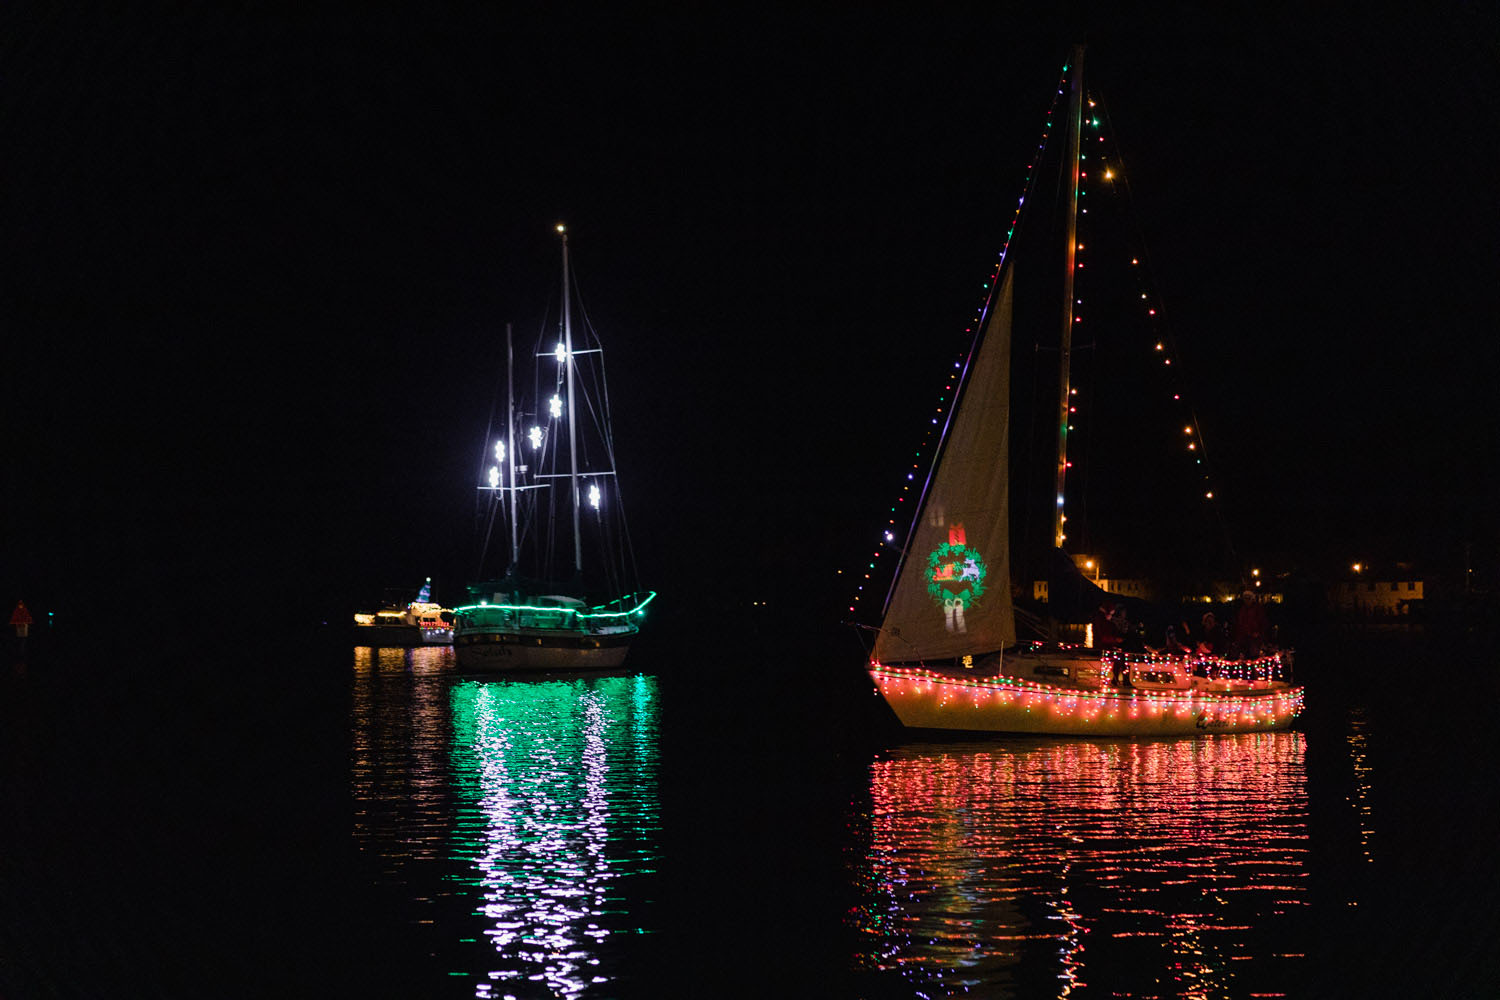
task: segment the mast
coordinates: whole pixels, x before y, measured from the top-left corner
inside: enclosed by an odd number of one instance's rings
[[[562,271],[564,358],[566,377],[566,415],[569,432],[570,481],[575,573],[582,575],[582,556],[576,437],[576,422],[574,418],[574,373],[573,350],[571,335],[571,309],[569,279],[568,241],[565,226],[561,223],[556,227],[562,238]]]
[[[518,525],[517,521],[518,495],[516,473],[514,432],[515,428],[515,399],[514,394],[512,325],[507,323],[506,331],[507,343],[507,372],[508,394],[507,431],[506,451],[508,460],[507,481],[510,485],[509,495],[510,503],[511,556],[507,576],[516,572],[519,562]]]
[[[1069,176],[1069,195],[1067,205],[1066,273],[1064,279],[1062,325],[1060,344],[1060,379],[1058,417],[1058,453],[1056,475],[1055,546],[1061,549],[1065,536],[1065,513],[1064,509],[1067,462],[1067,441],[1070,407],[1070,370],[1072,335],[1075,315],[1074,288],[1077,242],[1077,210],[1080,180],[1080,148],[1083,96],[1082,74],[1083,46],[1077,44],[1072,50],[1069,112],[1067,122],[1066,162]]]

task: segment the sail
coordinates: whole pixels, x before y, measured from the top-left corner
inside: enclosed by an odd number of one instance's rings
[[[952,658],[995,651],[1014,644],[1016,636],[1010,586],[1008,449],[1010,405],[1011,271],[1008,267],[955,411],[935,471],[893,587],[874,652],[875,659],[886,663]]]

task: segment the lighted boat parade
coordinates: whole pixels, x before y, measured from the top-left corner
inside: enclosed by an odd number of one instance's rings
[[[1009,252],[1028,197],[1021,198],[960,376],[955,404],[949,409],[892,580],[867,668],[876,689],[906,728],[942,731],[1145,737],[1274,730],[1289,727],[1304,707],[1304,690],[1292,682],[1292,652],[1274,648],[1266,635],[1243,635],[1230,642],[1146,646],[1139,636],[1099,635],[1096,644],[1071,642],[1078,625],[1059,620],[1058,596],[1067,591],[1087,613],[1116,600],[1080,576],[1076,559],[1066,551],[1070,461],[1068,438],[1076,401],[1070,375],[1075,317],[1080,181],[1084,173],[1081,146],[1087,104],[1080,48],[1074,49],[1058,92],[1064,128],[1054,130],[1051,111],[1037,162],[1059,141],[1064,149],[1055,158],[1064,195],[1060,336],[1045,347],[1059,357],[1055,401],[1044,403],[1041,421],[1055,421],[1055,452],[1038,463],[1055,482],[1055,509],[1046,563],[1051,607],[1022,609],[1013,596],[1013,554],[1018,551],[1012,532],[1012,319],[1017,273]],[[1254,592],[1245,598],[1247,611],[1262,615]],[[1019,638],[1018,619],[1035,636],[1035,640]],[[1185,429],[1196,453],[1192,424]]]

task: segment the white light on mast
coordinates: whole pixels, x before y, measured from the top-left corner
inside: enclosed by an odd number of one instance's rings
[[[501,477],[500,472],[498,467],[491,467],[488,473],[488,481],[490,488],[497,489],[500,485]]]
[[[550,415],[554,418],[559,418],[562,414],[562,402],[559,396],[555,394],[551,399],[549,405]]]
[[[504,462],[505,458],[505,445],[503,441],[497,441],[495,447],[495,454],[497,462]]]
[[[554,354],[558,362],[562,363],[567,360],[568,354],[565,345],[560,342],[555,349]]]
[[[541,447],[542,441],[542,431],[540,427],[533,426],[528,433],[528,438],[534,450]]]
[[[600,491],[597,485],[594,484],[590,486],[588,495],[591,506],[598,510],[600,504]]]

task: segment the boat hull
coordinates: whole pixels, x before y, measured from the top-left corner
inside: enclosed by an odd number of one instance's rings
[[[1092,689],[1004,677],[973,677],[918,668],[886,666],[872,661],[868,669],[873,682],[905,728],[972,733],[1014,733],[1112,737],[1166,737],[1288,729],[1303,709],[1303,688],[1279,683],[1239,690],[1148,690],[1111,686]]]
[[[617,635],[584,633],[571,631],[524,630],[516,631],[488,630],[459,631],[454,637],[455,653],[460,670],[478,673],[498,673],[524,671],[607,670],[618,668],[625,662],[634,631]]]
[[[391,626],[366,626],[356,625],[353,629],[354,645],[378,648],[410,648],[428,645],[451,645],[453,641],[452,629],[431,629],[413,625]]]

